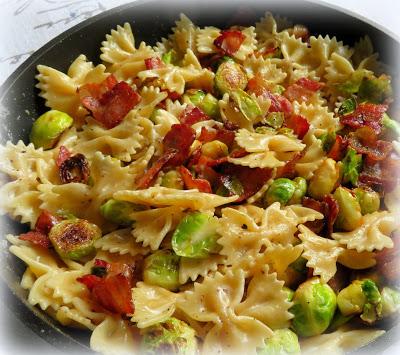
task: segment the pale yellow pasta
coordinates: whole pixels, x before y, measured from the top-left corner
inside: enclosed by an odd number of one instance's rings
[[[309,179],[312,177],[314,172],[316,171],[326,158],[325,153],[323,150],[321,140],[317,139],[311,132],[308,132],[306,136],[303,138],[303,142],[306,144],[306,148],[304,150],[304,154],[299,161],[295,164],[295,169],[299,176]]]
[[[213,43],[217,37],[219,37],[221,33],[219,29],[215,27],[211,26],[208,26],[198,30],[196,41],[197,47],[197,51],[202,54],[209,54],[217,52],[217,49]]]
[[[282,69],[277,67],[270,59],[266,59],[260,56],[256,57],[255,55],[251,55],[244,60],[243,65],[249,78],[261,76],[269,82],[274,84],[278,84],[282,83],[285,79],[287,75]]]
[[[357,269],[355,270],[371,268],[376,265],[375,253],[366,251],[360,252],[360,253],[353,249],[344,249],[338,257],[338,262],[343,265],[351,269]]]
[[[201,276],[206,276],[210,273],[217,272],[219,264],[225,264],[224,257],[220,255],[210,255],[209,257],[200,259],[188,258],[181,258],[180,262],[179,271],[179,281],[182,285],[189,281],[195,281]]]

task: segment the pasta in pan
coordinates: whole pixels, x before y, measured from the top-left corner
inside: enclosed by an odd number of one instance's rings
[[[399,144],[400,124],[389,116],[392,93],[390,76],[383,73],[369,37],[363,38],[352,47],[327,35],[312,35],[304,25],[294,25],[288,20],[268,13],[253,26],[222,29],[210,26],[200,28],[183,14],[170,34],[155,45],[137,43],[129,23],[112,30],[101,44],[101,64],[95,65],[81,54],[65,73],[45,65],[38,65],[37,86],[48,110],[34,122],[28,144],[21,141],[0,146],[0,171],[9,177],[0,186],[0,212],[29,225],[31,230],[18,236],[8,235],[9,251],[28,265],[20,283],[28,293],[28,300],[64,325],[91,330],[91,349],[104,354],[197,354],[245,353],[250,354],[305,354],[327,349],[338,354],[367,344],[385,332],[377,328],[381,319],[394,316],[400,310],[400,294],[396,287],[398,252],[400,241],[398,211],[400,153]]]

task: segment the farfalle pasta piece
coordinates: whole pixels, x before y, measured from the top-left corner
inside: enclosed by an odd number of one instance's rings
[[[360,252],[360,253],[353,249],[343,249],[338,258],[338,262],[348,268],[358,270],[370,268],[376,265],[375,254],[374,252],[370,252],[366,251]]]
[[[282,134],[277,134],[273,131],[264,133],[249,132],[248,130],[240,129],[236,134],[235,139],[238,145],[246,150],[249,154],[241,158],[233,158],[229,157],[228,161],[234,164],[248,166],[252,168],[256,167],[265,168],[273,168],[282,166],[298,152],[303,150],[305,146],[298,139],[289,137]]]
[[[396,216],[396,215],[387,211],[379,211],[381,212],[376,212],[363,216],[362,223],[358,228],[350,232],[337,232],[332,234],[332,238],[338,241],[340,244],[345,245],[349,249],[354,249],[358,252],[380,250],[384,248],[393,248],[393,242],[390,236],[392,232],[400,227],[400,222]]]
[[[135,311],[130,321],[137,323],[137,328],[145,328],[160,322],[162,322],[172,316],[175,310],[175,305],[177,301],[178,295],[161,287],[147,284],[143,282],[139,282],[132,290],[132,295],[135,305]]]
[[[195,25],[193,23],[188,17],[181,13],[180,18],[176,23],[176,26],[172,30],[173,34],[169,36],[169,42],[170,46],[183,56],[187,51],[189,49],[196,53],[196,39],[198,31],[198,27]]]
[[[335,274],[337,270],[336,266],[336,262],[339,256],[344,251],[337,241],[321,237],[317,235],[304,225],[300,225],[299,229],[301,233],[297,236],[301,239],[304,250],[302,256],[308,260],[306,265],[313,269],[313,275],[319,275],[322,282],[325,283],[329,281]]]
[[[306,148],[304,150],[304,154],[299,161],[295,164],[295,169],[298,175],[306,179],[310,179],[326,158],[325,153],[323,149],[321,140],[317,138],[309,131],[303,139],[303,141],[306,145]]]
[[[150,250],[137,243],[132,236],[131,230],[129,227],[124,229],[120,229],[107,234],[102,237],[95,242],[94,246],[99,249],[112,253],[116,253],[122,255],[129,254],[133,257],[137,255],[144,255],[148,254]]]
[[[201,259],[189,258],[181,258],[180,262],[179,271],[179,281],[182,285],[189,281],[196,281],[200,276],[205,277],[210,273],[218,271],[218,265],[223,264],[224,262],[224,257],[220,255],[210,255],[209,257]]]
[[[74,327],[81,328],[85,329],[86,328],[92,331],[95,329],[95,325],[91,321],[90,319],[86,318],[76,309],[65,306],[60,306],[62,307],[58,308],[53,317],[64,326]]]
[[[95,328],[90,338],[90,347],[95,351],[107,355],[130,355],[136,349],[140,349],[135,338],[136,337],[130,324],[127,320],[123,320],[120,316],[113,316],[109,315]]]
[[[209,210],[219,206],[233,202],[237,199],[236,195],[228,197],[224,197],[213,194],[204,193],[197,190],[180,190],[163,187],[150,187],[149,189],[133,191],[131,190],[119,191],[114,194],[114,199],[153,206],[159,207],[166,206],[173,206],[192,209],[193,210]]]
[[[89,113],[81,105],[79,95],[77,91],[80,86],[87,83],[101,83],[109,74],[105,72],[106,67],[101,64],[95,67],[92,62],[88,62],[85,55],[79,55],[69,68],[67,74],[65,74],[53,68],[43,65],[38,65],[38,69],[39,73],[36,77],[39,82],[36,86],[40,91],[40,96],[45,99],[45,103],[47,107],[65,112],[78,120]]]
[[[287,75],[284,71],[276,66],[270,59],[259,56],[252,55],[244,59],[243,66],[249,78],[261,76],[269,82],[273,84],[278,84],[282,83],[285,79]]]
[[[290,61],[300,65],[307,65],[311,64],[309,61],[310,52],[310,48],[308,48],[307,43],[305,43],[300,39],[297,38],[293,35],[289,35],[288,31],[283,31],[285,32],[280,33],[279,38],[281,43],[280,48],[282,52],[283,58]]]
[[[131,214],[131,217],[135,222],[131,233],[138,243],[142,243],[144,247],[149,247],[153,250],[157,250],[168,233],[175,229],[179,222],[184,216],[182,208],[174,206],[152,209],[144,211],[135,212]]]
[[[257,49],[256,42],[257,44],[256,36],[255,27],[251,26],[245,28],[241,30],[242,33],[245,37],[243,42],[239,48],[238,51],[233,54],[233,57],[237,59],[238,60],[243,61]]]
[[[47,310],[49,307],[56,311],[62,306],[62,300],[54,298],[52,294],[52,290],[46,286],[47,281],[55,275],[56,271],[51,271],[42,275],[37,279],[32,287],[29,292],[28,299],[29,304],[33,305],[33,306],[37,305],[43,310]]]
[[[257,121],[261,120],[261,116],[257,118],[254,122],[247,118],[235,107],[231,101],[228,93],[225,93],[222,98],[218,103],[221,117],[222,117],[224,121],[231,122],[236,125],[243,129],[253,131],[253,124]]]
[[[198,30],[196,39],[197,51],[202,54],[211,54],[217,52],[217,49],[214,44],[215,39],[219,37],[221,33],[221,29],[211,26],[207,26],[203,28]]]
[[[140,91],[141,100],[135,108],[135,112],[138,116],[143,117],[150,118],[156,106],[158,105],[168,97],[168,93],[160,90],[160,88],[152,86],[144,86]]]

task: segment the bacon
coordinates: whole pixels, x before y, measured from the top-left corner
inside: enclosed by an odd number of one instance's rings
[[[246,37],[241,31],[235,30],[226,30],[221,32],[221,35],[214,40],[213,44],[225,54],[230,56],[235,54],[239,49]]]
[[[252,168],[232,164],[227,162],[221,164],[216,167],[218,172],[223,176],[225,175],[229,177],[229,178],[236,177],[243,186],[243,194],[234,202],[240,202],[248,198],[253,195],[260,190],[263,185],[271,178],[272,174],[272,169]]]
[[[122,81],[116,84],[106,92],[102,93],[103,90],[98,90],[99,92],[94,95],[89,95],[87,94],[94,91],[92,88],[94,84],[87,84],[82,88],[79,89],[82,105],[91,112],[95,119],[108,129],[112,128],[120,124],[128,112],[136,106],[140,102],[141,98],[139,94],[134,91],[127,83]],[[91,85],[88,91],[87,89],[86,85]],[[98,84],[102,88],[102,84]],[[110,87],[106,85],[107,88]]]
[[[56,216],[55,216],[45,209],[44,211],[42,211],[37,220],[35,226],[35,231],[47,235],[50,231],[53,226],[59,223],[62,219]]]
[[[190,171],[186,168],[183,166],[181,166],[177,168],[178,171],[181,175],[186,188],[189,189],[197,189],[201,192],[210,193],[212,193],[211,185],[210,185],[209,181],[208,181],[204,179],[198,179],[194,178]]]
[[[76,154],[63,161],[59,168],[59,173],[60,179],[64,184],[74,182],[87,183],[90,176],[90,171],[89,164],[86,158],[83,154]]]
[[[168,166],[178,166],[183,164],[185,160],[187,160],[189,156],[191,146],[194,141],[196,136],[196,132],[189,126],[185,124],[173,124],[169,132],[165,136],[163,140],[164,149],[168,150],[172,149],[177,151],[177,154],[168,161]]]
[[[56,162],[56,166],[59,167],[61,166],[63,162],[71,157],[71,154],[68,149],[64,146],[60,146],[59,151],[58,158],[57,156]]]
[[[374,164],[364,164],[363,170],[359,176],[359,182],[361,185],[365,185],[375,190],[379,190],[384,189],[386,193],[392,191],[396,186],[398,182],[400,175],[400,159],[396,159],[389,157],[384,160],[379,161]]]
[[[324,83],[319,82],[308,78],[306,77],[302,77],[296,81],[296,84],[301,86],[305,89],[315,92],[320,90],[320,89],[324,87]]]
[[[114,75],[110,74],[104,81],[100,83],[89,83],[82,86],[78,89],[78,92],[81,99],[85,97],[90,97],[99,98],[104,94],[109,91],[113,89],[114,87],[118,82]]]
[[[228,148],[232,145],[235,137],[235,133],[233,131],[217,127],[211,128],[213,129],[209,129],[206,127],[202,127],[202,129],[199,137],[198,138],[199,142],[206,143],[214,140],[218,140],[224,143],[228,146]]]
[[[332,146],[327,155],[329,159],[330,158],[336,161],[343,159],[347,146],[347,140],[342,137],[343,136],[337,135],[336,135],[334,144]]]
[[[285,90],[284,95],[289,101],[308,102],[314,93],[322,88],[323,84],[313,80],[303,77],[298,80],[293,84],[289,85]]]
[[[277,168],[276,178],[277,177],[278,178],[283,177],[291,179],[295,177],[296,175],[295,167],[299,160],[303,157],[304,153],[305,152],[297,152],[290,161],[287,162],[284,166]]]
[[[349,138],[349,145],[360,154],[365,154],[367,157],[367,162],[370,164],[383,160],[387,157],[392,150],[393,147],[391,142],[380,140],[377,139],[377,135],[375,131],[370,127],[366,126],[358,129],[354,132],[350,133]]]
[[[286,121],[286,126],[292,129],[299,139],[303,139],[304,135],[305,136],[309,129],[310,125],[306,118],[305,117],[301,115],[297,115],[293,114]]]
[[[276,47],[263,47],[263,48],[254,52],[255,57],[259,58],[260,57],[265,57],[272,56],[274,53],[278,48]]]
[[[151,168],[147,170],[147,171],[137,182],[137,189],[145,189],[149,187],[153,184],[159,173],[168,162],[172,159],[177,156],[178,152],[176,149],[170,149],[165,152],[163,156],[161,156]]]
[[[291,104],[289,100],[285,97],[281,95],[277,94],[273,94],[267,91],[264,95],[270,99],[271,101],[271,105],[269,108],[269,112],[282,112],[287,116],[291,114],[293,109]]]
[[[144,60],[145,64],[147,70],[157,69],[165,67],[165,65],[163,61],[158,57],[151,57]]]
[[[337,218],[339,211],[339,207],[338,202],[334,199],[332,195],[328,195],[324,196],[323,201],[326,205],[325,209],[326,215],[325,213],[326,221],[327,235],[330,237],[333,231],[333,226]]]
[[[206,114],[199,108],[195,106],[190,105],[181,113],[179,117],[179,121],[183,124],[186,124],[190,126],[196,123],[210,119],[210,117]]]
[[[30,242],[31,243],[37,246],[47,249],[51,247],[51,242],[47,234],[45,234],[39,231],[33,230],[35,231],[30,231],[19,236],[19,239]]]
[[[362,103],[357,106],[356,110],[351,113],[341,116],[341,123],[355,129],[363,127],[369,127],[373,129],[376,134],[380,134],[381,130],[381,122],[384,112],[388,109],[387,105],[380,105],[369,103]]]

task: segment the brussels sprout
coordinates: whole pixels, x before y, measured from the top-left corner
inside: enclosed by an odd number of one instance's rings
[[[260,126],[256,128],[255,127],[255,132],[261,134],[268,134],[275,133],[275,129],[271,128],[273,127],[265,126]]]
[[[218,103],[218,99],[211,94],[207,93],[202,102],[200,108],[209,116],[214,118],[218,118],[220,115],[219,107]]]
[[[400,309],[400,292],[397,291],[388,287],[384,287],[381,292],[382,302],[382,315],[383,317],[387,317],[399,311]]]
[[[165,250],[160,250],[149,256],[145,259],[144,264],[143,275],[143,279],[146,283],[163,287],[169,290],[176,290],[180,286],[179,279],[179,267],[180,257],[176,255],[171,251]]]
[[[63,132],[67,129],[73,125],[73,118],[67,114],[63,112],[55,110],[50,110],[39,117],[33,124],[32,129],[30,135],[30,140],[36,148],[42,147],[44,149],[50,149],[54,147]]]
[[[264,196],[264,206],[268,206],[275,202],[279,202],[283,205],[286,205],[293,196],[297,186],[296,183],[289,179],[285,178],[279,178],[274,180],[268,189]]]
[[[94,251],[94,242],[102,236],[101,229],[94,224],[82,219],[74,219],[72,220],[65,220],[53,226],[49,233],[49,238],[56,252],[63,258],[75,260],[79,260],[83,257],[88,255]]]
[[[361,314],[363,310],[364,306],[366,302],[366,298],[363,292],[362,287],[362,280],[355,280],[348,286],[340,291],[337,297],[337,304],[340,311],[342,315],[347,316],[357,314]]]
[[[348,95],[355,94],[359,91],[360,86],[365,77],[369,77],[371,76],[370,72],[365,69],[358,69],[352,73],[350,77],[347,81],[342,84],[338,85],[338,88],[341,93],[348,96]]]
[[[307,191],[307,180],[301,177],[297,177],[292,181],[296,184],[296,188],[294,192],[294,193],[288,203],[289,204],[301,204],[301,202]]]
[[[143,207],[129,202],[116,200],[115,199],[111,199],[101,205],[100,210],[101,215],[107,220],[111,222],[115,223],[119,225],[129,225],[135,221],[130,217],[132,213],[138,211],[143,210]]]
[[[275,330],[273,336],[265,340],[265,344],[263,348],[257,348],[257,354],[264,355],[279,355],[300,354],[300,347],[297,335],[289,329],[279,329]]]
[[[228,155],[229,152],[226,144],[218,140],[213,140],[215,141],[208,142],[202,145],[201,150],[202,154],[213,159],[217,159]]]
[[[184,100],[185,102],[187,101],[186,98],[194,105],[198,107],[200,107],[201,104],[205,97],[205,92],[201,90],[193,89],[191,89],[186,92],[184,96]]]
[[[222,94],[229,93],[234,90],[239,89],[245,89],[247,82],[247,77],[245,72],[241,66],[233,61],[229,60],[221,63],[218,68],[215,77],[215,86]]]
[[[356,101],[353,97],[351,98],[344,100],[339,108],[338,112],[340,115],[344,115],[348,114],[352,112],[356,109],[357,103]]]
[[[283,112],[272,112],[267,114],[267,117],[262,121],[264,122],[270,126],[275,129],[281,128],[284,122],[284,116]]]
[[[335,314],[331,323],[328,328],[328,332],[331,332],[336,330],[340,327],[348,322],[352,319],[353,319],[354,315],[346,316],[344,316],[338,309]]]
[[[184,184],[181,176],[178,171],[174,170],[172,170],[165,173],[165,174],[162,178],[161,182],[161,186],[171,188],[182,190],[183,190],[184,186]]]
[[[324,332],[328,327],[335,313],[336,307],[336,297],[335,293],[328,284],[322,284],[318,278],[313,278],[300,285],[296,291],[293,299],[294,305],[290,308],[290,312],[293,313],[294,317],[292,321],[292,326],[297,335],[306,337],[311,336],[318,335]]]
[[[368,279],[363,281],[361,287],[364,294],[366,298],[366,302],[364,306],[363,311],[360,317],[362,320],[370,324],[381,318],[382,312],[382,300],[381,295],[375,283],[371,280]]]
[[[166,64],[173,64],[177,62],[177,54],[175,50],[171,50],[162,55],[162,61]]]
[[[280,85],[275,85],[273,89],[272,88],[272,93],[273,93],[277,94],[282,95],[286,89],[284,86]]]
[[[380,204],[380,197],[378,193],[372,190],[368,190],[363,188],[357,188],[353,190],[360,205],[362,215],[372,213],[379,210]]]
[[[172,237],[172,245],[173,249],[177,255],[190,258],[204,258],[208,257],[210,253],[218,252],[220,246],[216,243],[219,236],[216,232],[218,224],[216,220],[208,214],[199,212],[195,212],[184,217],[176,229]]]
[[[331,158],[327,158],[314,173],[309,183],[308,194],[312,197],[316,199],[322,199],[326,195],[332,192],[338,182],[340,175],[340,171],[335,161]]]
[[[257,101],[244,91],[240,89],[238,89],[231,92],[232,98],[242,114],[249,120],[251,121],[253,120],[262,114],[260,107]]]
[[[359,227],[362,221],[361,207],[356,198],[349,190],[345,188],[340,186],[334,192],[333,196],[338,203],[339,207],[339,212],[335,224],[336,227],[347,231],[351,231]]]
[[[317,138],[321,140],[323,150],[326,152],[329,152],[334,144],[336,139],[336,135],[335,132],[329,132],[325,133]]]
[[[392,93],[392,88],[390,82],[390,76],[382,75],[378,78],[364,78],[361,82],[358,92],[358,98],[361,102],[364,101],[368,101],[376,104],[380,104],[384,102],[387,98],[391,97]]]
[[[300,257],[290,264],[286,271],[284,282],[285,280],[285,285],[292,288],[297,288],[297,286],[305,280],[307,276],[307,268],[306,264],[308,260],[304,258],[300,256]]]
[[[244,190],[243,186],[237,177],[233,176],[222,180],[222,185],[217,189],[216,194],[222,196],[230,196],[234,195],[241,196],[244,192]]]
[[[400,136],[400,123],[395,120],[391,119],[386,113],[384,113],[382,119],[382,123],[383,127],[384,127],[391,130],[398,136]]]
[[[355,150],[351,148],[349,148],[346,153],[346,155],[343,159],[342,161],[343,165],[343,182],[346,183],[350,182],[354,187],[357,183],[360,170],[361,172],[362,164],[362,156],[361,154],[357,154]]]
[[[141,349],[140,353],[148,355],[168,354],[185,355],[193,355],[198,352],[198,348],[195,331],[189,325],[182,321],[172,317],[163,322],[144,329],[142,334]]]
[[[293,299],[294,295],[294,291],[291,289],[285,286],[283,287],[283,291],[287,293],[287,299],[290,303]]]

